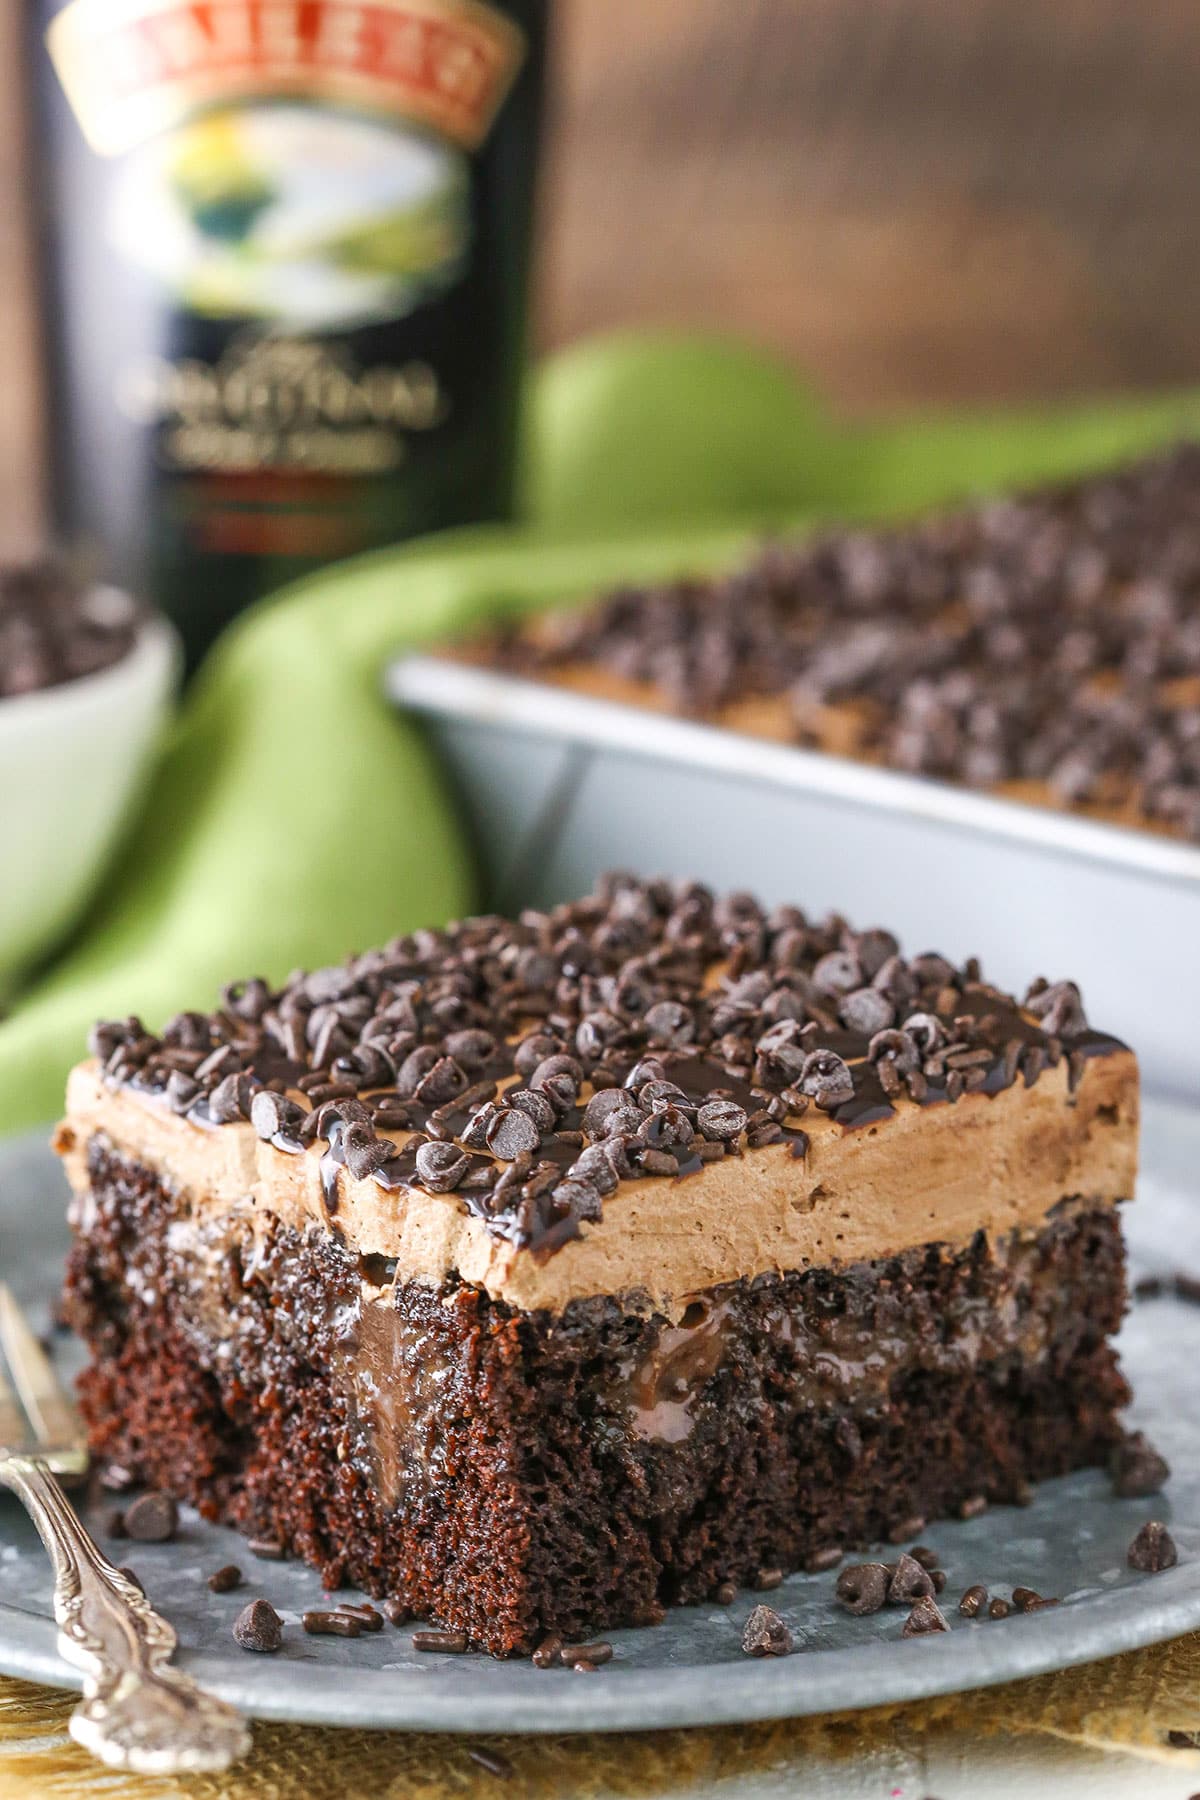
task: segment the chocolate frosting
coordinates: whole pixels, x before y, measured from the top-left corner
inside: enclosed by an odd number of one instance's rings
[[[167,1110],[199,1135],[250,1122],[259,1139],[291,1157],[319,1144],[324,1206],[336,1223],[344,1181],[372,1180],[380,1189],[450,1195],[497,1240],[546,1257],[601,1220],[606,1199],[631,1181],[686,1178],[781,1145],[803,1161],[816,1122],[862,1132],[892,1118],[901,1104],[925,1110],[1032,1084],[1060,1068],[1070,1094],[1090,1061],[1122,1052],[1119,1042],[1089,1028],[1074,984],[1035,980],[1021,1004],[985,981],[975,960],[960,966],[932,952],[905,960],[887,930],[857,931],[836,915],[814,923],[792,905],[768,911],[745,893],[716,897],[703,886],[612,875],[589,898],[513,921],[487,916],[412,934],[338,966],[294,975],[278,989],[257,978],[228,986],[213,1013],[180,1013],[155,1036],[135,1018],[98,1025],[91,1040],[104,1083]]]

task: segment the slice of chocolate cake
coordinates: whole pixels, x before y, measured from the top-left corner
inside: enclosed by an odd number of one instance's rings
[[[903,959],[892,935],[683,885],[616,877],[588,899],[511,922],[490,916],[415,935],[273,989],[257,979],[229,986],[213,1014],[181,1013],[154,1036],[135,1018],[96,1028],[92,1059],[74,1070],[59,1143],[75,1193],[67,1312],[94,1352],[81,1389],[94,1449],[218,1517],[307,1558],[331,1586],[345,1576],[500,1653],[530,1651],[543,1637],[656,1619],[662,1606],[888,1536],[908,1522],[1020,1496],[1029,1482],[1105,1458],[1127,1393],[1111,1343],[1126,1300],[1117,1205],[1134,1191],[1137,1065],[1123,1045],[1088,1028],[1073,984],[1035,982],[1021,1004],[936,954]]]

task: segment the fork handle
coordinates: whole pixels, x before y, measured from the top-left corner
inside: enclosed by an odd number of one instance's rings
[[[108,1561],[89,1536],[52,1473],[36,1456],[0,1455],[0,1481],[21,1499],[51,1558],[55,1576],[54,1611],[59,1630],[58,1649],[65,1660],[84,1673],[84,1697],[70,1718],[70,1736],[109,1765],[142,1773],[221,1771],[250,1748],[250,1730],[236,1710],[209,1694],[169,1662],[178,1642],[174,1628],[153,1609],[139,1588]]]

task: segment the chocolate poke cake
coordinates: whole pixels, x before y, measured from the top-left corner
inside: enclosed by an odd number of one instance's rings
[[[1075,985],[1036,979],[1020,1002],[937,953],[903,956],[893,935],[689,884],[611,876],[589,898],[513,920],[485,916],[403,937],[333,968],[229,985],[212,1013],[182,1012],[153,1034],[136,1017],[98,1025],[56,1139],[74,1190],[66,1314],[92,1350],[80,1391],[95,1453],[310,1564],[331,1587],[346,1578],[497,1653],[532,1652],[546,1636],[656,1620],[664,1607],[813,1565],[931,1519],[1023,1497],[1030,1482],[1107,1458],[1128,1393],[1111,1342],[1126,1305],[1118,1205],[1134,1192],[1138,1098],[1134,1055],[1088,1023]]]
[[[616,591],[588,607],[542,617],[467,648],[468,659],[596,696],[680,713],[728,728],[1200,841],[1200,446],[1190,445],[1118,472],[899,526],[822,531],[798,543],[774,545],[726,576]]]

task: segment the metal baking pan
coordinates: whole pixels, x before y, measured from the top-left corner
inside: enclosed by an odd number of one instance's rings
[[[770,902],[793,901],[815,915],[835,909],[860,925],[885,923],[912,952],[934,947],[958,959],[979,954],[989,979],[1018,990],[1034,974],[1078,979],[1092,1020],[1126,1038],[1139,1052],[1148,1088],[1195,1100],[1200,1066],[1200,849],[1187,844],[772,742],[435,657],[413,656],[397,660],[385,675],[389,698],[421,716],[459,792],[475,841],[490,907],[545,906],[584,892],[607,867],[701,879],[718,888],[747,888]]]

